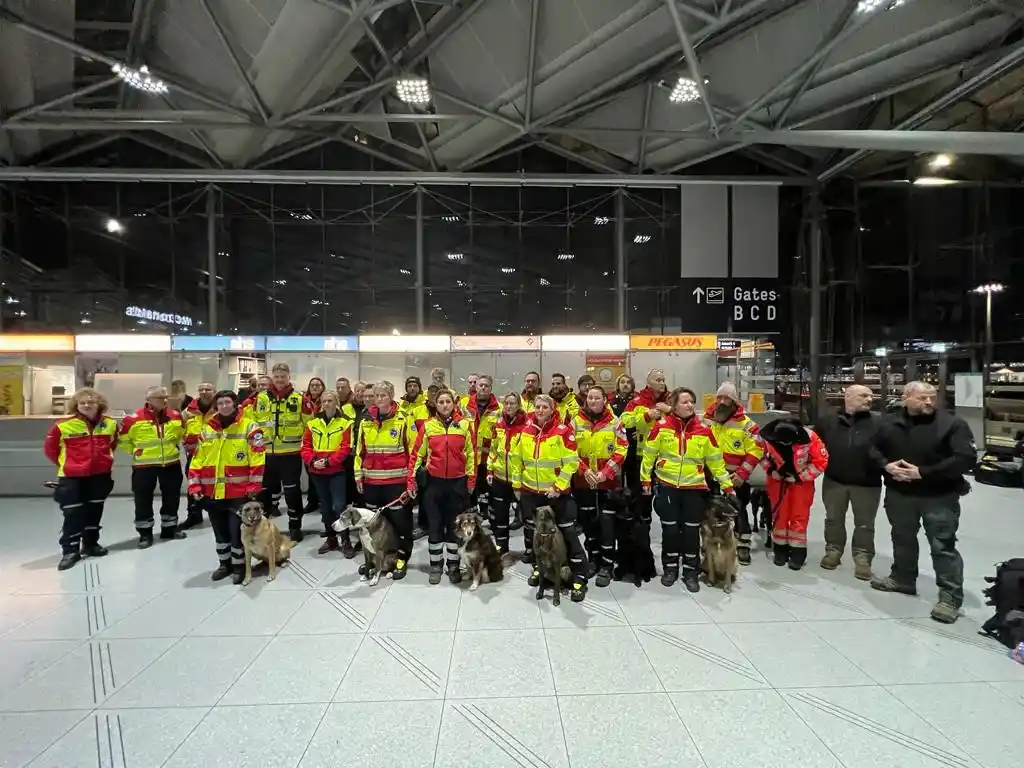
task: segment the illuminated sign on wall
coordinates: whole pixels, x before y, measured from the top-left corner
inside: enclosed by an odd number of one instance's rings
[[[354,336],[334,336],[330,337],[316,336],[268,336],[266,340],[266,350],[273,352],[291,351],[300,352],[355,352],[358,348],[358,339]]]
[[[264,351],[266,347],[266,338],[262,336],[251,337],[214,335],[205,336],[173,336],[171,342],[171,350],[176,351],[212,351],[243,352]]]
[[[509,336],[498,335],[494,336],[451,336],[451,351],[540,351],[540,337],[532,336]]]
[[[168,313],[140,307],[132,305],[125,308],[125,316],[143,320],[155,322],[182,327],[193,327],[193,320],[191,317],[172,313]]]
[[[706,334],[687,334],[685,335],[635,335],[630,337],[630,345],[632,349],[647,350],[695,351],[708,351],[717,349],[717,336]]]

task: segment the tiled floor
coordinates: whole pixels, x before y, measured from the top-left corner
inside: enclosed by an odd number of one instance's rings
[[[109,503],[103,540],[115,551],[63,574],[55,572],[58,513],[48,500],[3,500],[0,515],[0,766],[99,768],[370,765],[409,768],[615,768],[622,766],[925,768],[1002,768],[1019,763],[1020,732],[1024,719],[1024,668],[975,632],[988,613],[978,593],[996,561],[1024,553],[1021,493],[978,487],[965,501],[961,544],[966,563],[968,596],[964,618],[949,628],[927,619],[934,588],[929,561],[922,561],[921,598],[878,594],[853,579],[849,564],[831,574],[818,569],[822,510],[813,512],[811,565],[800,573],[773,567],[759,551],[731,597],[706,588],[695,596],[656,584],[593,589],[585,604],[536,602],[521,565],[500,585],[486,585],[475,593],[445,583],[431,588],[422,570],[371,589],[357,582],[355,562],[313,554],[321,540],[311,535],[272,585],[259,578],[245,590],[207,578],[214,564],[212,533],[204,525],[185,540],[135,551],[127,499]],[[881,515],[876,566],[885,572],[891,550]],[[413,566],[420,568],[425,555],[420,544]]]

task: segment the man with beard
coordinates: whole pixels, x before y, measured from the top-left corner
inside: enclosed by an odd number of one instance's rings
[[[356,411],[359,406],[355,399],[350,380],[346,377],[337,377],[335,384],[336,392],[338,397],[339,407],[343,415],[354,420]]]
[[[560,423],[567,424],[579,413],[579,405],[575,396],[568,387],[564,374],[554,373],[551,378],[551,386],[549,395],[555,403],[558,416]]]
[[[458,398],[457,405],[458,409],[464,414],[470,400],[476,396],[479,377],[477,373],[472,373],[467,376],[467,392]]]
[[[577,385],[577,392],[575,396],[577,403],[577,412],[585,410],[587,403],[587,396],[588,392],[596,383],[594,378],[589,374],[584,374],[578,378]]]
[[[524,378],[524,387],[521,393],[521,407],[526,414],[532,413],[534,409],[534,400],[537,395],[541,394],[540,389],[540,374],[534,371],[529,371]]]
[[[929,543],[939,596],[930,616],[938,622],[950,624],[956,622],[963,599],[963,560],[955,545],[960,515],[959,497],[970,488],[962,476],[973,469],[978,459],[972,431],[962,418],[935,409],[936,389],[926,382],[915,381],[905,385],[903,409],[882,424],[871,449],[877,465],[884,471],[886,490],[884,506],[892,528],[893,564],[889,577],[871,580],[871,587],[880,591],[915,595],[919,554],[917,534],[922,524]]]
[[[197,398],[191,401],[183,413],[186,424],[184,444],[186,455],[185,473],[187,474],[199,443],[199,439],[203,429],[217,413],[215,398],[216,391],[212,383],[204,382],[198,385],[197,392]],[[202,523],[202,508],[193,497],[189,496],[187,500],[187,515],[185,521],[179,525],[179,530],[186,530]]]
[[[639,468],[644,452],[644,445],[654,423],[672,410],[667,401],[668,393],[664,371],[658,369],[651,369],[646,376],[646,387],[636,394],[623,413],[622,422],[628,433],[632,430],[636,445],[637,467],[632,476],[627,476],[627,480],[636,497],[641,499],[641,517],[648,522],[651,518],[651,495],[641,495]]]
[[[469,400],[462,412],[465,417],[469,419],[475,436],[477,477],[473,494],[481,518],[489,523],[489,486],[486,481],[488,458],[491,442],[494,437],[500,406],[492,391],[493,381],[489,375],[480,375],[477,379],[475,396]]]
[[[760,441],[758,425],[745,413],[734,385],[730,382],[724,382],[717,391],[715,403],[708,408],[704,415],[704,422],[710,429],[723,455],[741,509],[736,520],[738,541],[737,554],[739,562],[744,565],[750,565],[751,525],[747,511],[751,494],[748,482],[751,474],[763,458],[764,451]]]

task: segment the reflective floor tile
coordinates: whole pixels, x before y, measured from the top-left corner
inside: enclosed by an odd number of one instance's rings
[[[119,621],[111,623],[102,633],[104,639],[158,637],[179,638],[189,633],[207,617],[233,597],[235,592],[224,590],[182,590],[178,589],[160,594],[135,611]]]
[[[704,588],[692,597],[714,623],[752,623],[793,621],[794,617],[776,603],[753,583],[745,580],[728,595],[721,591]]]
[[[112,708],[213,706],[270,641],[262,636],[242,639],[225,637],[187,638],[180,641],[156,662],[126,686],[116,692],[105,705]]]
[[[451,659],[454,634],[450,632],[373,633],[362,638],[355,637],[350,640],[354,655],[334,696],[337,702],[437,699],[443,698]]]
[[[400,766],[404,768],[434,768],[434,748],[437,741],[443,703],[439,701],[378,701],[380,702],[337,703],[330,706],[297,768],[335,768],[339,766],[353,764],[388,766]],[[387,729],[385,738],[380,729],[373,724],[394,723],[401,726]]]
[[[280,631],[282,635],[330,634],[361,634],[368,629],[386,594],[385,590],[371,590],[367,588],[361,590],[341,589],[316,591],[292,616]]]
[[[252,768],[256,766],[293,766],[298,764],[326,709],[327,704],[291,704],[270,706],[216,707],[206,716],[165,764],[165,768],[195,768],[199,766],[216,766],[220,768]]]
[[[782,581],[782,577],[757,579],[756,584],[763,593],[798,620],[803,621],[857,620],[874,618],[874,614],[861,606],[847,600],[826,581],[818,577],[801,573],[801,580],[791,583]]]
[[[650,588],[649,584],[638,589],[632,584],[615,582],[610,588],[617,601],[618,605],[630,624],[637,626],[649,624],[710,624],[711,620],[698,601],[681,589]]]
[[[550,590],[548,590],[545,599],[538,602],[543,626],[547,629],[613,627],[622,627],[627,625],[628,621],[611,590],[591,587],[584,601],[579,603],[573,603],[567,594],[563,594],[559,607],[552,604]],[[527,587],[527,592],[531,598],[535,598],[535,589]]]
[[[641,693],[662,690],[655,673],[630,627],[594,627],[585,631],[553,629],[545,630],[556,692],[559,696],[582,694]]]
[[[1006,696],[1018,702],[1019,704],[1024,705],[1024,682],[1015,683],[999,682],[992,682],[991,686],[1002,693]]]
[[[0,637],[13,630],[54,612],[72,600],[71,596],[63,595],[45,595],[39,596],[8,595],[0,597]]]
[[[543,630],[457,632],[455,637],[446,698],[481,698],[507,696],[544,696],[554,694],[554,685],[548,660]]]
[[[208,712],[209,708],[177,708],[101,711],[91,714],[32,763],[32,768],[68,768],[72,766],[98,766],[102,768],[160,768]]]
[[[154,597],[150,595],[139,595],[127,593],[99,593],[76,596],[56,611],[19,627],[8,634],[5,639],[20,640],[83,639],[97,635],[131,614]]]
[[[738,649],[722,629],[714,625],[670,625],[637,628],[637,636],[660,681],[667,691],[729,690],[770,687],[765,678]]]
[[[60,660],[65,655],[81,645],[81,641],[25,641],[17,642],[0,639],[0,690],[8,690],[16,686]]]
[[[571,768],[606,768],[610,766],[643,766],[647,768],[677,768],[681,766],[702,766],[701,758],[692,740],[677,715],[668,695],[661,693],[599,696],[560,696],[558,700]]]
[[[542,624],[540,608],[531,590],[522,588],[518,580],[513,580],[510,585],[499,584],[495,585],[483,584],[474,592],[463,590],[458,617],[458,630],[490,630],[529,629],[540,628]],[[507,576],[506,580],[513,578]]]
[[[256,659],[228,691],[219,703],[223,705],[313,703],[330,702],[353,657],[360,638],[349,635],[319,635],[315,636],[278,636],[272,639]]]
[[[875,681],[803,625],[795,622],[757,624],[723,624],[723,629],[757,670],[776,688],[815,687],[835,685],[870,685]]]
[[[258,595],[250,594],[243,590],[211,614],[191,632],[191,636],[231,636],[248,637],[258,635],[274,635],[282,628],[302,605],[310,598],[310,593],[303,591],[292,591],[270,592]]]
[[[974,768],[975,764],[958,746],[937,731],[881,686],[811,689],[785,692],[784,698],[845,766],[860,768]]]
[[[434,764],[435,768],[479,768],[483,766],[521,768],[569,768],[558,703],[554,697],[531,697],[478,700],[450,701],[445,704]]]
[[[452,631],[456,627],[462,590],[448,583],[445,578],[440,585],[424,586],[402,582],[391,585],[371,625],[371,632],[443,631]]]
[[[673,703],[708,768],[735,768],[739,766],[756,766],[762,768],[844,768],[825,745],[790,708],[778,692],[770,690],[752,691],[717,691],[694,693],[670,694]],[[861,768],[855,765],[846,768]]]
[[[916,641],[925,644],[936,652],[954,658],[958,664],[976,679],[991,682],[1024,682],[1024,664],[1006,664],[1009,650],[992,638],[980,636],[977,631],[978,627],[964,618],[953,625],[942,625],[930,619],[915,619],[899,622],[899,627]]]
[[[89,711],[52,711],[44,712],[0,714],[0,741],[4,742],[0,763],[5,768],[21,768],[42,753],[80,721],[89,715]],[[68,768],[69,763],[61,768]]]

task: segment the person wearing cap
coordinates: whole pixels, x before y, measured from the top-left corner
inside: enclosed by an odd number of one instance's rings
[[[730,382],[725,382],[717,389],[715,402],[704,413],[704,422],[710,429],[721,450],[735,490],[740,509],[736,520],[738,544],[737,551],[739,562],[744,565],[750,565],[751,526],[747,509],[750,502],[750,489],[748,482],[751,474],[765,455],[759,436],[759,426],[744,412],[736,387]]]
[[[824,443],[817,434],[794,419],[778,419],[767,424],[761,432],[765,453],[762,463],[767,474],[766,489],[773,514],[772,537],[775,566],[789,565],[792,570],[800,570],[806,562],[807,550],[807,528],[815,491],[815,480],[827,467],[829,455]]]
[[[666,401],[669,395],[664,370],[653,368],[647,372],[645,387],[635,394],[621,415],[622,424],[635,444],[636,471],[626,476],[627,483],[635,495],[641,498],[641,516],[646,520],[650,521],[652,510],[652,495],[641,495],[641,485],[639,469],[644,453],[645,443],[651,431],[653,424],[673,410]]]

